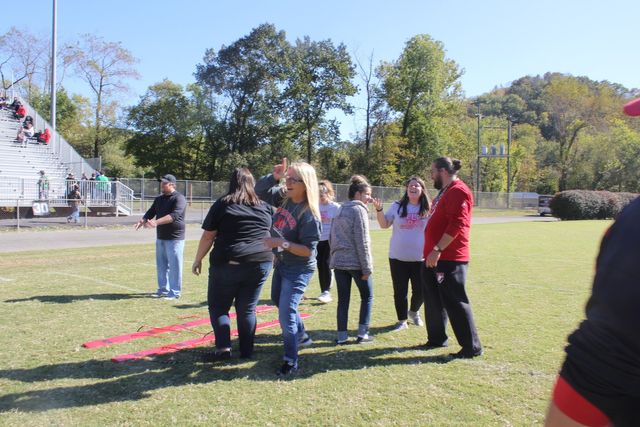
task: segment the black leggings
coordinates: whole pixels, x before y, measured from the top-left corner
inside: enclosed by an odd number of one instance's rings
[[[319,241],[317,245],[317,258],[316,256],[317,263],[318,275],[320,286],[322,292],[329,291],[331,286],[332,272],[329,266],[330,264],[330,251],[329,240]]]
[[[390,258],[389,261],[394,294],[394,302],[398,320],[401,321],[407,320],[407,310],[409,306],[407,301],[409,280],[411,283],[412,295],[411,297],[410,310],[414,312],[418,312],[423,302],[423,296],[421,278],[421,266],[422,262],[406,262]]]

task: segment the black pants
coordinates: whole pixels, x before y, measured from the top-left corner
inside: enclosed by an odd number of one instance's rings
[[[422,306],[423,300],[423,295],[421,275],[421,265],[424,263],[420,261],[414,262],[406,262],[390,258],[389,261],[394,294],[394,302],[398,320],[403,321],[407,320],[407,310],[409,306],[412,312],[418,312]],[[412,293],[410,306],[408,303],[408,290],[409,280],[411,284]]]
[[[467,354],[477,354],[482,349],[474,321],[470,303],[465,290],[465,285],[468,267],[468,262],[440,261],[436,268],[428,268],[422,262],[423,284],[423,290],[425,302],[425,316],[428,339],[428,344],[435,345],[446,345],[448,341],[446,330],[447,317],[451,320],[451,325],[458,342],[462,347],[462,351]]]
[[[332,272],[329,266],[330,264],[330,250],[329,241],[328,240],[324,241],[319,241],[317,245],[317,258],[316,256],[317,264],[318,275],[321,291],[324,292],[330,290],[332,276]]]
[[[231,319],[229,312],[231,306],[235,305],[237,318],[239,347],[241,357],[249,357],[253,354],[256,325],[256,308],[262,287],[267,279],[272,268],[272,262],[251,262],[236,264],[223,264],[210,266],[208,286],[208,305],[211,322],[214,331],[216,349],[231,348]]]

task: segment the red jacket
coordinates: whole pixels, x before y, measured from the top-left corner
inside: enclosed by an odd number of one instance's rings
[[[26,114],[26,108],[22,105],[21,105],[17,108],[16,113],[16,115],[20,117],[24,117]]]
[[[454,239],[442,252],[439,260],[446,261],[469,261],[469,238],[473,200],[472,192],[464,182],[458,179],[454,181],[445,189],[440,198],[434,199],[430,213],[430,217],[425,230],[425,244],[423,254],[425,259],[445,233],[451,235]]]

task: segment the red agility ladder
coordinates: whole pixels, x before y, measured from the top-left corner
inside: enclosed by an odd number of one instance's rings
[[[136,332],[88,342],[82,344],[83,347],[92,349],[93,348],[98,348],[113,344],[121,343],[168,332],[182,330],[201,325],[210,323],[210,318],[204,318],[189,322],[154,328],[144,331]],[[275,306],[263,305],[256,307],[256,313],[261,313],[270,311],[276,308]],[[236,318],[236,313],[230,313],[230,318]]]
[[[173,353],[183,349],[195,347],[216,341],[215,338],[210,334],[200,338],[170,344],[163,346],[127,354],[119,355],[112,358],[111,361],[118,363],[130,360],[136,360],[151,356]],[[267,322],[256,324],[256,330],[260,330],[270,328],[278,325],[280,321],[276,320]],[[300,313],[300,317],[303,319],[310,317],[310,314]],[[231,331],[231,336],[237,336],[239,330],[235,329]]]

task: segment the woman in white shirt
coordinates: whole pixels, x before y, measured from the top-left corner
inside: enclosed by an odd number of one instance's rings
[[[421,278],[421,264],[423,260],[424,232],[427,225],[430,205],[424,181],[416,175],[407,180],[405,195],[398,201],[394,202],[384,215],[381,199],[375,199],[373,203],[376,209],[376,217],[381,228],[393,227],[389,250],[389,260],[394,292],[394,301],[398,322],[393,330],[397,331],[408,328],[408,319],[418,326],[424,325],[419,313],[423,300]],[[408,286],[410,280],[412,292],[410,304],[408,302]]]

